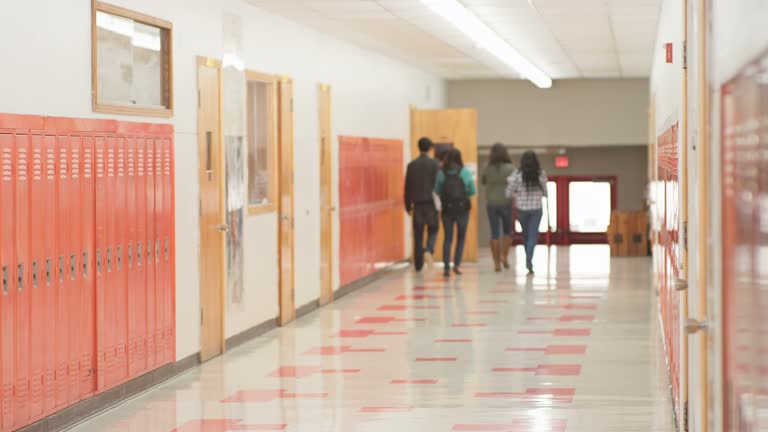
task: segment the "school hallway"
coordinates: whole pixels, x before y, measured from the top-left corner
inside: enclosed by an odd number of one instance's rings
[[[608,247],[600,245],[537,249],[535,278],[526,278],[521,250],[513,252],[518,268],[496,275],[482,252],[480,265],[467,265],[463,276],[444,281],[438,268],[419,276],[410,269],[398,271],[286,326],[268,333],[72,429],[73,432],[227,432],[257,430],[302,431],[464,431],[555,432],[674,431],[669,386],[659,330],[657,305],[651,282],[651,260],[644,258],[610,259]]]

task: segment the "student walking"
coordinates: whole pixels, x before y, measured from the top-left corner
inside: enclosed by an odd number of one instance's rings
[[[457,149],[452,149],[444,156],[442,168],[438,173],[435,191],[440,198],[442,210],[442,219],[444,230],[443,258],[444,262],[444,277],[450,277],[451,246],[453,242],[454,226],[456,230],[456,246],[453,264],[453,271],[458,275],[462,274],[460,268],[469,220],[471,205],[470,198],[476,194],[476,189],[473,178],[472,173],[464,167],[461,152]]]
[[[507,179],[513,174],[514,169],[507,151],[503,144],[498,143],[492,146],[489,163],[484,169],[482,175],[482,183],[485,187],[486,199],[486,207],[491,233],[490,241],[495,271],[500,272],[502,267],[509,269],[508,254],[509,248],[512,243],[512,200],[506,196]]]
[[[547,175],[541,168],[536,154],[532,151],[527,151],[521,156],[520,168],[509,177],[506,193],[507,197],[514,199],[518,219],[522,227],[526,259],[526,265],[529,275],[533,275],[533,259],[534,249],[538,241],[539,227],[543,215],[542,204],[542,199],[547,196]]]
[[[421,138],[418,144],[420,156],[408,164],[406,174],[404,192],[404,199],[406,211],[412,215],[413,238],[414,244],[414,265],[416,271],[421,271],[424,265],[425,257],[430,266],[434,263],[433,254],[439,228],[438,213],[433,195],[439,169],[438,162],[429,155],[434,145],[429,138]],[[427,242],[425,250],[424,243],[424,228],[427,228]]]

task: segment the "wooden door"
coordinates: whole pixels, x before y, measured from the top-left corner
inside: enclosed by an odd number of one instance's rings
[[[327,85],[321,85],[319,93],[320,145],[320,192],[321,202],[320,207],[321,221],[321,280],[320,305],[324,305],[333,300],[333,215],[335,208],[333,204],[332,181],[332,143],[331,120],[331,88]]]
[[[293,139],[293,84],[291,79],[284,77],[281,81],[279,87],[279,117],[278,121],[279,139],[279,199],[279,223],[278,236],[279,270],[279,322],[281,326],[295,320],[294,283],[294,184]]]
[[[460,150],[466,167],[476,174],[478,170],[477,121],[477,111],[473,109],[422,110],[411,109],[411,135],[412,159],[419,156],[418,141],[421,137],[428,137],[436,144],[451,144]],[[478,258],[478,219],[477,197],[472,198],[472,208],[466,238],[464,254],[464,262],[476,262]],[[443,230],[441,222],[441,228],[436,245],[435,256],[436,260],[442,260]],[[475,174],[475,182],[479,192],[478,178]]]
[[[224,312],[223,289],[224,285],[225,229],[224,221],[221,122],[221,65],[219,61],[203,58],[198,59],[198,124],[200,215],[200,285],[201,313],[201,361],[205,361],[224,352],[224,327],[223,322]]]

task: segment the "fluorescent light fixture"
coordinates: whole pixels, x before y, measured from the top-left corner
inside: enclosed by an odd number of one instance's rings
[[[503,63],[513,69],[540,88],[550,88],[553,80],[505,41],[494,31],[484,23],[457,0],[419,0],[427,7],[457,28],[472,40],[476,45],[492,54]]]

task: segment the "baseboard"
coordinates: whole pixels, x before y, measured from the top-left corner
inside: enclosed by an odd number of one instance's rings
[[[130,398],[161,384],[201,364],[198,352],[187,357],[149,372],[126,383],[82,401],[55,413],[37,422],[18,430],[18,432],[57,432],[70,428],[80,422],[110,409]],[[334,292],[334,301],[339,299],[386,277],[406,271],[410,267],[400,266],[409,260],[402,260],[361,279],[342,286]],[[231,350],[271,331],[278,328],[277,320],[273,318],[226,339],[227,350]],[[297,318],[304,316],[320,308],[319,298],[298,308],[296,312]]]
[[[394,263],[390,266],[369,275],[363,278],[340,287],[339,289],[334,292],[334,300],[337,300],[362,288],[386,277],[406,271],[410,267],[406,266],[398,267],[409,262],[408,258]]]
[[[70,406],[47,417],[37,422],[18,430],[20,432],[58,432],[71,427],[82,421],[112,408],[122,402],[195,367],[200,364],[199,353],[195,353],[183,359],[158,368],[128,382]]]

